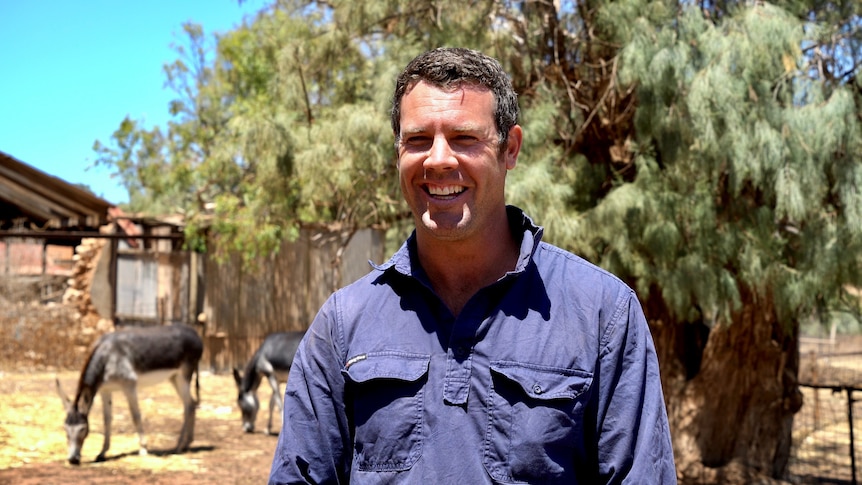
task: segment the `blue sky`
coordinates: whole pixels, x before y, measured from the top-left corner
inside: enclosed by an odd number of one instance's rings
[[[104,167],[94,168],[93,143],[98,140],[109,144],[111,135],[126,116],[143,121],[146,127],[165,126],[169,118],[168,107],[173,93],[164,88],[163,65],[178,58],[172,46],[183,41],[181,25],[188,20],[202,25],[207,34],[230,31],[244,19],[272,2],[263,0],[245,0],[241,5],[235,0],[151,0],[147,1],[103,0],[63,1],[59,0],[31,1],[0,0],[0,136],[0,151],[49,174],[75,184],[85,184],[97,195],[115,204],[128,201],[128,194]]]

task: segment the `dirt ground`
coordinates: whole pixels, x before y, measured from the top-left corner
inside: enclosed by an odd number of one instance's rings
[[[55,386],[55,376],[67,394],[73,394],[88,345],[95,335],[82,335],[67,310],[58,306],[50,307],[40,306],[36,312],[22,306],[6,305],[0,316],[0,393],[5,398],[0,401],[0,482],[19,485],[84,483],[89,484],[260,484],[266,482],[278,437],[265,434],[270,389],[262,387],[258,392],[263,408],[258,416],[255,433],[247,434],[242,431],[240,413],[235,403],[236,387],[232,376],[201,372],[201,403],[197,410],[194,440],[188,453],[172,454],[182,424],[182,405],[172,386],[166,382],[139,390],[139,400],[150,453],[146,456],[138,456],[138,442],[125,399],[120,393],[114,394],[112,436],[106,462],[94,463],[95,458],[102,446],[103,430],[101,401],[97,399],[90,414],[90,435],[84,443],[81,466],[69,465],[66,460],[66,439],[63,427],[65,412]],[[276,413],[274,429],[280,426],[280,415]]]

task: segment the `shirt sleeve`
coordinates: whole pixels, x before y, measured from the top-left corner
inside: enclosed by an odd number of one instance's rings
[[[666,409],[662,390],[657,356],[652,338],[640,304],[633,292],[629,291],[619,302],[604,336],[599,357],[599,398],[596,424],[597,428],[599,473],[603,483],[676,484],[677,480]]]
[[[274,455],[268,484],[325,484],[348,483],[349,477],[351,451],[350,436],[344,401],[344,380],[341,374],[343,360],[338,349],[337,326],[335,322],[335,298],[334,294],[319,312],[298,349],[290,372],[285,392],[282,428]]]

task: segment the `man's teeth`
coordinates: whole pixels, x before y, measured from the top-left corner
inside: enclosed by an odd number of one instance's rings
[[[431,195],[436,195],[443,196],[456,194],[460,193],[464,191],[464,187],[460,186],[429,186],[428,190]]]

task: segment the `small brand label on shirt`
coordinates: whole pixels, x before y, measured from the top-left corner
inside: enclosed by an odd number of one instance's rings
[[[351,358],[347,361],[345,365],[345,369],[349,368],[349,367],[355,363],[366,359],[368,355],[364,354],[359,355]]]

